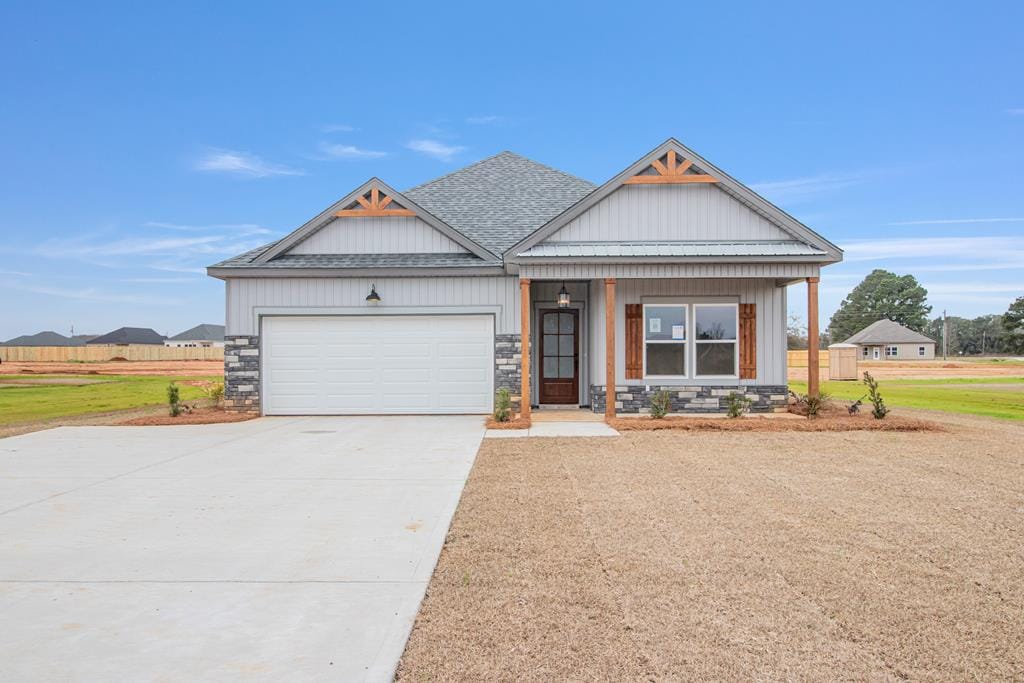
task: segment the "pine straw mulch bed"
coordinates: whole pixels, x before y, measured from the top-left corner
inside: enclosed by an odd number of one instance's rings
[[[177,417],[173,417],[166,413],[142,416],[133,418],[117,423],[120,426],[155,426],[178,425],[189,425],[227,423],[246,421],[259,417],[258,413],[245,413],[229,412],[219,407],[206,406],[194,408],[191,412],[181,414]]]
[[[722,418],[698,418],[671,416],[660,419],[648,418],[618,418],[608,421],[609,425],[618,431],[650,431],[667,430],[735,432],[839,432],[862,431],[911,432],[944,431],[944,427],[936,422],[890,414],[883,420],[874,419],[870,414],[852,416],[836,413],[830,413],[818,417],[798,419],[745,417],[736,419]]]
[[[507,422],[500,422],[496,420],[491,416],[487,417],[486,426],[487,429],[502,430],[508,430],[529,429],[532,423],[530,418],[524,418],[517,415],[515,418]]]

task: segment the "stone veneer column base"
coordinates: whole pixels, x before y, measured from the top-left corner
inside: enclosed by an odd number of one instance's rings
[[[224,402],[226,410],[232,412],[260,412],[260,378],[259,337],[255,335],[225,336],[225,371],[224,375],[225,395]]]
[[[495,350],[494,354],[495,362],[495,392],[503,388],[508,390],[512,396],[513,410],[518,412],[521,407],[522,357],[521,334],[500,334],[495,336]]]
[[[616,386],[616,412],[630,414],[649,413],[653,396],[659,391],[666,390],[671,394],[671,413],[690,413],[694,414],[723,413],[727,410],[726,397],[733,392],[740,392],[753,402],[748,411],[753,413],[784,412],[788,411],[788,387],[784,385],[753,385],[679,386],[650,385],[649,391],[645,386]],[[596,413],[603,413],[606,405],[606,385],[591,385],[592,410]]]

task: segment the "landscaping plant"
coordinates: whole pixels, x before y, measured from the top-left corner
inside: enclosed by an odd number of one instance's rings
[[[875,419],[884,419],[889,412],[879,391],[877,381],[869,372],[865,371],[863,377],[863,382],[868,388],[868,397],[873,407],[872,414]]]
[[[749,407],[754,402],[743,394],[738,392],[732,392],[726,397],[727,415],[730,418],[739,418]]]
[[[509,422],[512,417],[512,405],[510,391],[506,388],[501,388],[496,394],[494,406],[493,417],[496,422]]]
[[[223,400],[225,390],[224,383],[220,381],[215,381],[204,385],[203,390],[206,397],[212,400],[216,406],[220,406]]]
[[[173,381],[167,386],[167,396],[170,416],[174,417],[178,417],[182,410],[179,388]]]
[[[669,390],[660,390],[655,393],[651,400],[651,406],[650,413],[653,419],[662,419],[671,411],[671,396]]]

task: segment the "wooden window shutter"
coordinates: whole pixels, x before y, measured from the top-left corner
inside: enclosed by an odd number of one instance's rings
[[[739,305],[739,318],[740,328],[739,333],[740,379],[757,379],[756,346],[756,304],[748,303]]]
[[[625,304],[625,379],[642,379],[643,371],[643,313],[642,304]]]

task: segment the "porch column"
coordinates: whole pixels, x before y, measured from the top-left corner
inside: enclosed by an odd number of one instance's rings
[[[818,396],[820,391],[819,384],[819,328],[818,305],[818,277],[810,277],[806,279],[808,300],[807,306],[808,310],[808,395],[813,396]]]
[[[530,309],[530,279],[522,278],[520,282],[521,296],[521,407],[520,416],[528,419],[530,415]]]
[[[606,278],[605,283],[605,312],[606,334],[606,418],[614,418],[616,414],[615,404],[616,400],[615,333],[615,304],[616,282],[615,278]]]

